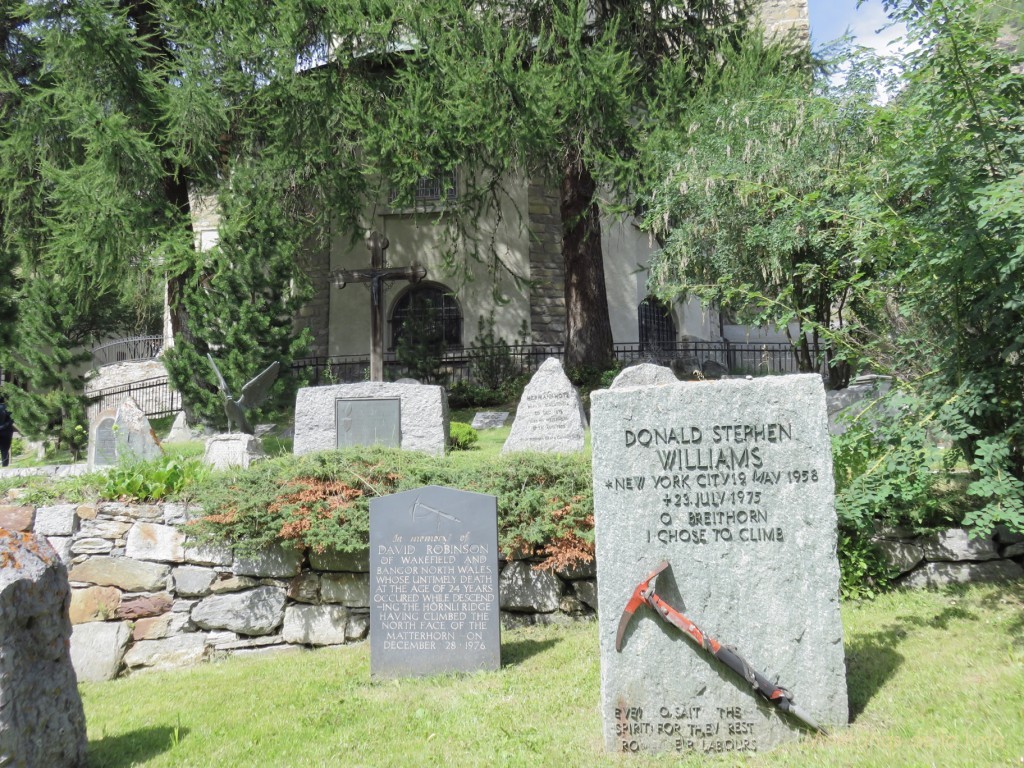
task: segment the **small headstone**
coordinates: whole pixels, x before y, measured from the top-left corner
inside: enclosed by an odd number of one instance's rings
[[[100,415],[91,431],[89,443],[89,467],[109,467],[118,463],[118,449],[114,429],[114,419],[117,412],[105,412]]]
[[[106,409],[95,414],[90,421],[90,437],[88,451],[88,464],[90,468],[114,465],[123,458],[127,460],[148,460],[162,455],[162,449],[149,420],[133,399],[129,397],[118,406],[116,410]]]
[[[584,434],[586,419],[578,393],[564,372],[559,359],[549,358],[540,367],[525,388],[509,435],[501,452],[528,451],[553,452],[574,452],[584,449]]]
[[[254,462],[265,456],[260,438],[244,433],[234,433],[216,435],[207,439],[203,461],[216,469],[227,469],[231,467],[247,468]]]
[[[443,456],[448,436],[448,406],[445,391],[440,386],[375,382],[301,388],[297,393],[294,434],[294,454],[299,455],[315,451],[358,445],[391,444],[406,450],[416,450]]]
[[[500,646],[497,547],[497,506],[495,497],[448,488],[430,486],[370,501],[370,618],[371,676],[383,678],[500,669]]]
[[[759,752],[796,737],[804,730],[795,720],[761,698],[731,670],[643,604],[628,623],[621,652],[614,649],[620,618],[637,585],[664,560],[671,564],[655,581],[657,594],[706,633],[736,650],[752,668],[792,692],[796,704],[823,727],[844,726],[848,717],[836,552],[837,532],[831,457],[822,381],[816,374],[603,391],[592,394],[596,558],[600,565],[598,585],[604,733],[607,750],[718,754]]]
[[[164,442],[169,443],[186,442],[192,440],[192,434],[184,411],[179,411]]]
[[[43,536],[0,530],[0,703],[0,765],[75,768],[86,765],[86,737],[85,718],[69,650],[72,628],[69,616],[70,590],[66,568]]]
[[[471,424],[472,428],[478,430],[502,428],[506,424],[509,414],[508,412],[477,412]]]
[[[619,389],[628,387],[647,386],[657,386],[676,383],[678,380],[670,368],[649,363],[643,363],[636,365],[630,366],[622,370],[615,378],[610,386],[611,389]]]

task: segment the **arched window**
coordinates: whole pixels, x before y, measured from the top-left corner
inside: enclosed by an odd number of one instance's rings
[[[420,283],[409,288],[395,303],[391,319],[391,348],[395,349],[405,334],[412,333],[429,340],[443,339],[445,347],[462,347],[462,315],[457,301],[450,290],[441,285]]]
[[[671,308],[663,302],[653,297],[648,297],[639,304],[638,311],[639,340],[641,351],[654,352],[673,348],[677,339],[676,327],[672,315]]]

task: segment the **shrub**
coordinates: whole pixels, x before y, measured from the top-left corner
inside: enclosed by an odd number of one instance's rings
[[[497,496],[499,513],[499,546],[506,555],[542,556],[546,568],[583,562],[593,559],[593,501],[588,458],[584,455],[518,454],[478,464],[376,447],[333,451],[268,460],[229,475],[212,478],[196,490],[195,499],[208,514],[190,525],[196,536],[227,544],[241,553],[253,552],[278,541],[301,549],[359,551],[368,547],[370,499],[427,485],[442,485]]]
[[[468,424],[461,422],[450,422],[448,445],[449,450],[469,450],[479,441],[479,435],[477,431]]]
[[[210,468],[199,458],[165,457],[152,460],[132,462],[121,464],[111,469],[106,476],[106,481],[100,493],[102,498],[109,499],[148,501],[156,501],[180,493],[185,487],[199,482],[209,474]]]

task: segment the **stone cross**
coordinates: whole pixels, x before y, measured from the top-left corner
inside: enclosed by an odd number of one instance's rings
[[[383,381],[383,340],[385,321],[384,316],[383,287],[385,281],[405,279],[415,284],[426,276],[425,268],[418,265],[390,268],[385,266],[384,251],[389,247],[389,241],[384,235],[376,231],[367,231],[365,238],[366,244],[371,253],[370,269],[338,270],[331,274],[334,284],[338,289],[343,288],[349,283],[369,283],[371,291],[371,330],[370,381]]]

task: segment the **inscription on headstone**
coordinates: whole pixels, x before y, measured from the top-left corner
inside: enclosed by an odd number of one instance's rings
[[[586,421],[579,395],[564,372],[559,359],[549,358],[542,364],[525,388],[509,435],[502,449],[503,452],[526,451],[557,452],[572,452],[584,449],[584,432]]]
[[[458,671],[497,670],[500,666],[500,640],[497,547],[497,510],[496,497],[435,486],[374,499],[370,505],[371,677],[419,676]]]
[[[113,417],[107,417],[100,420],[95,428],[94,445],[94,466],[109,466],[117,463],[116,440],[116,435],[113,429],[115,421]]]
[[[336,414],[337,448],[365,445],[380,445],[386,447],[401,447],[401,400],[397,398],[343,398],[336,401],[335,408]]]
[[[605,748],[615,751],[746,753],[765,750],[801,734],[801,725],[756,695],[749,684],[643,604],[628,624],[621,653],[614,648],[620,617],[637,584],[664,559],[672,565],[655,581],[658,595],[723,644],[730,645],[757,671],[791,691],[796,704],[822,726],[838,726],[847,723],[847,693],[838,594],[837,534],[831,457],[822,381],[817,375],[697,382],[598,392],[592,394],[592,424],[596,551],[601,573],[598,588]]]

